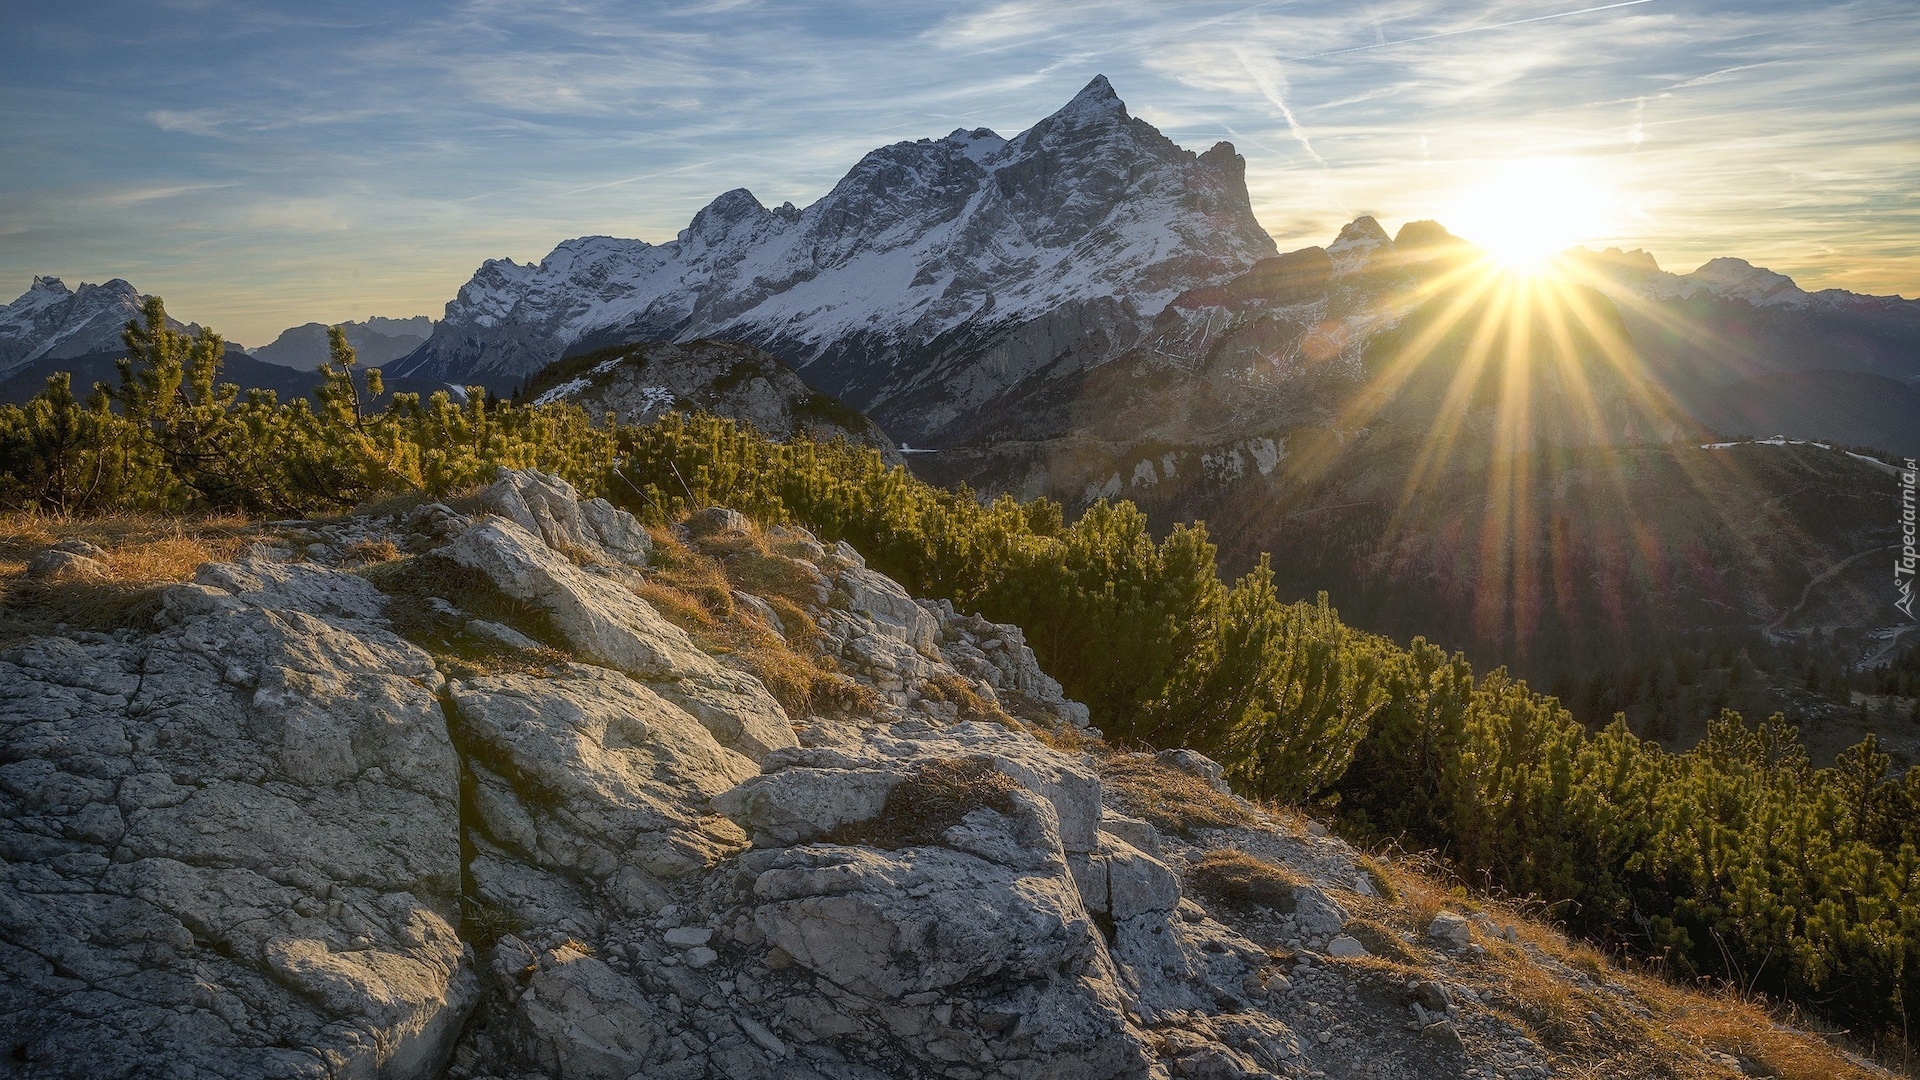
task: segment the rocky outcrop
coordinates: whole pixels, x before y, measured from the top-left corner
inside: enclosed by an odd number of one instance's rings
[[[572,403],[596,418],[611,414],[621,423],[646,424],[668,411],[710,413],[744,423],[777,442],[838,439],[879,450],[890,465],[905,463],[884,431],[859,411],[809,386],[797,373],[768,352],[738,342],[699,340],[687,342],[627,342],[573,356],[538,371],[519,392],[519,399],[537,404]]]
[[[444,1060],[478,991],[468,949],[460,940],[459,763],[435,693],[441,680],[430,656],[384,629],[382,596],[360,578],[312,567],[246,562],[203,567],[197,583],[171,589],[154,634],[40,639],[0,657],[0,968],[0,1013],[7,1015],[13,1075],[34,1076],[408,1077],[428,1074]]]
[[[1513,929],[1451,915],[1397,935],[1379,924],[1370,870],[1340,841],[1274,821],[1226,792],[1219,766],[1190,750],[1099,759],[1084,750],[1086,714],[1038,669],[1017,630],[912,598],[843,544],[829,547],[795,528],[766,532],[794,573],[777,604],[736,588],[739,611],[812,650],[854,689],[834,706],[789,715],[749,671],[705,650],[650,603],[649,535],[628,516],[549,477],[510,471],[459,510],[435,503],[388,518],[311,524],[168,590],[150,628],[38,638],[0,654],[0,1002],[9,1077],[280,1077],[817,1080],[1544,1075],[1553,1058],[1463,982],[1493,949],[1519,949]],[[1221,800],[1236,828],[1161,827],[1124,811],[1101,775],[1118,760],[1178,797]],[[1252,901],[1217,891],[1204,874],[1225,851],[1283,882]],[[688,542],[739,551],[754,527],[732,511],[707,510],[688,523]],[[1574,968],[1541,959],[1557,979],[1596,982]],[[401,556],[368,568],[365,551],[385,544]],[[1420,954],[1432,966],[1410,983],[1400,973]]]

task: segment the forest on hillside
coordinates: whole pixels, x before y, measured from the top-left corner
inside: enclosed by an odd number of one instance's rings
[[[59,375],[27,405],[0,407],[0,506],[63,516],[148,511],[286,516],[337,513],[391,494],[437,499],[489,479],[500,465],[549,470],[653,523],[669,523],[702,506],[727,505],[766,523],[800,522],[828,541],[845,539],[912,591],[1021,626],[1040,660],[1113,741],[1196,748],[1222,761],[1241,794],[1328,810],[1352,836],[1439,851],[1467,883],[1537,900],[1571,929],[1664,963],[1676,977],[1708,977],[1794,1001],[1863,1035],[1905,1038],[1909,995],[1920,990],[1920,770],[1899,774],[1871,738],[1817,769],[1785,721],[1719,713],[1699,746],[1679,754],[1634,735],[1625,721],[1582,726],[1560,701],[1417,638],[1404,645],[1344,625],[1330,601],[1283,603],[1266,559],[1235,580],[1223,580],[1204,526],[1180,526],[1158,539],[1132,504],[1100,501],[1071,523],[1053,501],[979,500],[971,491],[934,488],[868,450],[839,443],[775,443],[726,419],[671,414],[648,426],[620,426],[567,405],[515,406],[485,396],[383,395],[377,372],[357,380],[352,350],[337,332],[313,403],[220,383],[221,339],[171,330],[157,299],[128,331],[117,383],[80,395]]]

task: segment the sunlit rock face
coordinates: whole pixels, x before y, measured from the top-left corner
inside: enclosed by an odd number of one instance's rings
[[[1227,143],[1196,156],[1133,117],[1102,76],[1057,112],[1010,140],[984,129],[884,147],[867,155],[825,196],[808,207],[766,208],[744,189],[720,195],[675,240],[661,245],[598,236],[567,241],[536,266],[490,260],[458,294],[431,340],[389,373],[510,385],[563,355],[623,341],[728,338],[762,345],[801,371],[811,384],[867,412],[898,437],[919,443],[954,438],[1022,382],[1093,368],[1139,336],[1173,296],[1185,290],[1230,279],[1275,249],[1250,212],[1242,160]]]

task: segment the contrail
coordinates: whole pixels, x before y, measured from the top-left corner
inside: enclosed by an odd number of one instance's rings
[[[1233,51],[1245,71],[1266,98],[1277,107],[1287,124],[1289,132],[1311,157],[1324,168],[1328,164],[1311,145],[1306,132],[1284,99],[1281,87],[1285,83],[1277,81],[1270,75],[1257,70],[1245,49],[1235,47]]]
[[[1503,28],[1650,3],[1655,0],[1624,0],[1620,2],[1499,23],[1472,27],[1435,34],[1398,39],[1302,56],[1286,58],[1286,62],[1297,62],[1370,50],[1402,44],[1422,42],[1481,31]]]

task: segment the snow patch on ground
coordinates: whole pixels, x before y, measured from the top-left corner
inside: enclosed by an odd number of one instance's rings
[[[569,380],[539,395],[532,403],[536,406],[549,405],[564,401],[573,395],[588,388],[591,384],[589,379],[582,377]]]

